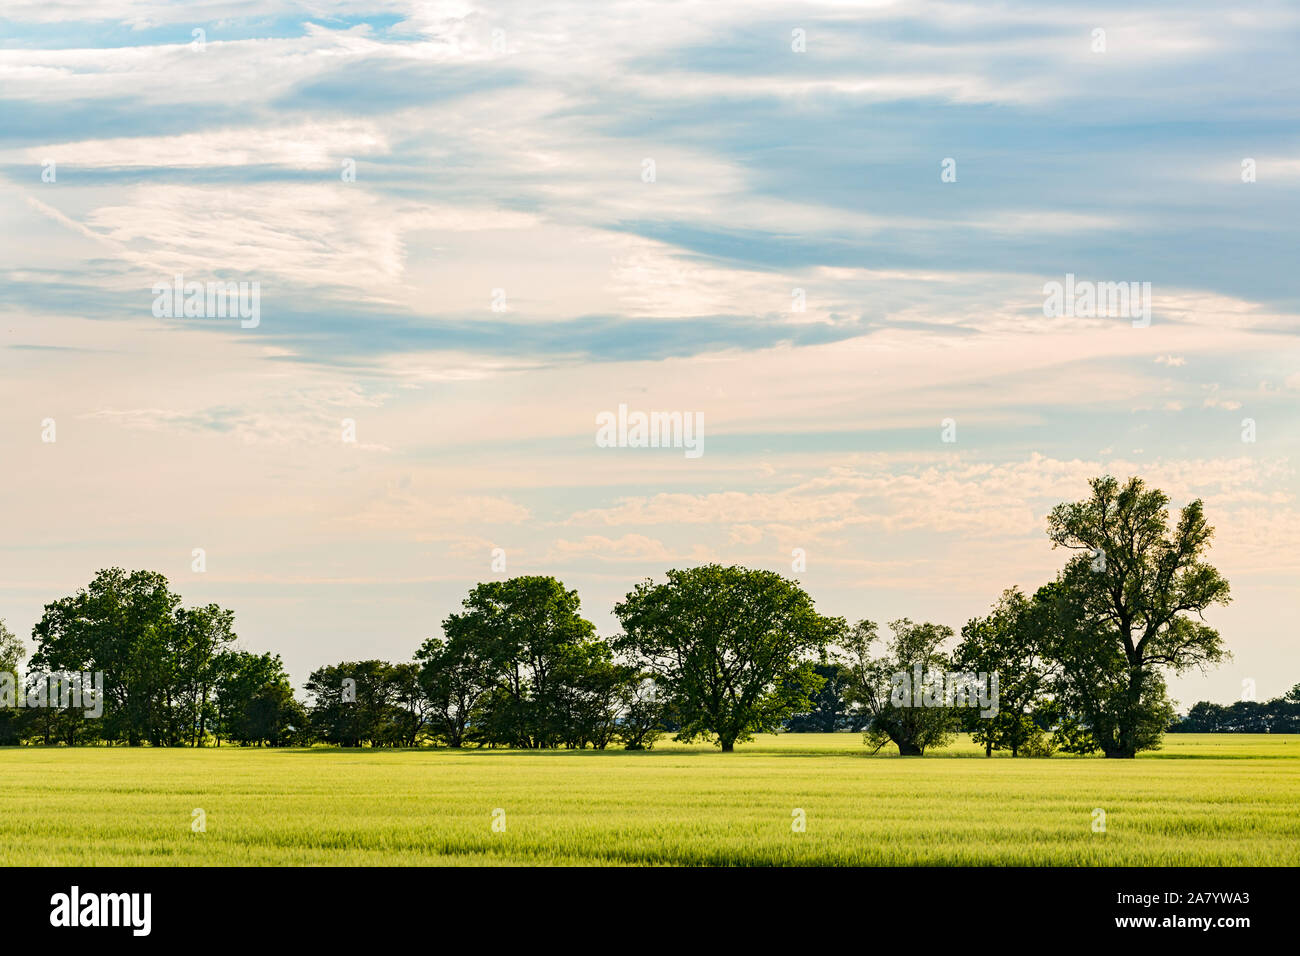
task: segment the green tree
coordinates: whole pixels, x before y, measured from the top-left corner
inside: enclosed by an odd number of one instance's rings
[[[429,704],[421,680],[421,667],[413,662],[392,664],[388,677],[392,688],[392,707],[388,721],[386,742],[393,746],[416,747],[428,725]]]
[[[583,749],[589,744],[597,749],[604,749],[616,738],[626,688],[638,679],[634,668],[616,663],[610,646],[602,640],[590,640],[571,645],[562,654],[555,672],[557,692],[557,710],[560,718],[564,745],[571,749]]]
[[[305,686],[314,699],[310,713],[310,726],[315,739],[350,747],[371,746],[400,746],[412,744],[420,728],[412,728],[412,687],[418,688],[418,668],[414,665],[396,665],[380,660],[365,660],[322,667],[313,672]]]
[[[1174,712],[1166,696],[1163,669],[1179,672],[1221,661],[1226,656],[1218,633],[1200,618],[1205,609],[1229,602],[1229,584],[1203,558],[1213,535],[1198,498],[1182,509],[1176,525],[1170,529],[1167,496],[1135,477],[1122,484],[1108,476],[1092,480],[1089,499],[1055,506],[1048,519],[1048,533],[1054,545],[1082,552],[1068,562],[1051,594],[1055,608],[1053,657],[1062,665],[1061,705],[1079,716],[1094,744],[1109,758],[1133,758],[1139,751],[1156,747]]]
[[[804,589],[774,572],[715,565],[669,571],[664,585],[647,579],[614,608],[625,632],[615,643],[615,649],[631,657],[640,672],[651,674],[660,690],[669,696],[676,720],[680,721],[679,741],[714,735],[725,753],[758,732],[775,731],[790,715],[807,710],[824,680],[815,673],[815,660],[845,627],[842,619],[820,616]]]
[[[460,748],[466,743],[472,716],[481,699],[496,685],[493,664],[484,647],[474,641],[472,628],[463,625],[447,638],[432,637],[425,641],[415,656],[420,667],[419,679],[428,707],[428,716],[432,732],[453,748]]]
[[[220,674],[221,655],[236,639],[233,629],[234,613],[213,604],[193,609],[177,608],[173,650],[175,662],[173,674],[179,729],[187,730],[191,746],[198,746],[203,743],[215,713],[212,695]]]
[[[814,672],[824,680],[822,687],[812,697],[812,706],[807,712],[796,714],[787,721],[786,730],[797,733],[827,733],[845,730],[862,730],[862,720],[846,697],[850,682],[850,674],[840,662],[826,660],[815,665]]]
[[[307,717],[303,705],[295,698],[292,688],[287,681],[268,683],[259,688],[245,706],[246,721],[245,726],[250,742],[276,747],[287,746],[304,737],[303,731],[307,724]]]
[[[6,702],[0,701],[0,746],[10,746],[20,743],[23,735],[24,711],[16,706],[18,695],[22,693],[24,686],[20,669],[27,654],[23,642],[10,631],[4,621],[0,618],[0,689],[6,688],[14,696],[10,706],[5,706]]]
[[[21,666],[26,656],[26,650],[23,642],[8,628],[3,619],[0,619],[0,671],[7,672],[14,675],[18,674]]]
[[[463,611],[450,615],[443,623],[444,637],[459,655],[469,654],[482,660],[493,685],[477,697],[474,707],[477,728],[486,741],[530,749],[555,747],[568,739],[565,708],[562,704],[562,679],[571,674],[574,650],[595,640],[595,626],[581,616],[579,596],[553,577],[523,576],[503,581],[478,584],[463,601]]]
[[[168,706],[175,691],[173,641],[180,598],[171,591],[163,574],[138,570],[129,574],[118,567],[100,571],[90,585],[71,596],[47,605],[33,632],[38,647],[30,662],[34,670],[99,671],[104,674],[106,736],[137,746],[147,741],[157,746],[174,741],[176,728]]]
[[[215,666],[216,676],[214,692],[215,729],[217,736],[243,745],[268,743],[277,746],[290,742],[307,729],[307,717],[301,703],[294,698],[291,682],[280,657],[269,653],[259,654],[238,650],[225,650],[218,655]]]
[[[995,749],[1007,749],[1016,757],[1025,744],[1042,736],[1043,730],[1036,719],[1051,690],[1060,665],[1049,658],[1052,618],[1050,605],[1027,597],[1017,588],[1005,590],[987,617],[970,619],[961,631],[962,640],[953,652],[953,667],[959,671],[996,675],[999,699],[997,713],[983,717],[979,711],[968,711],[969,725],[974,740],[985,745],[987,756]]]
[[[620,690],[620,714],[618,722],[617,737],[626,750],[650,750],[663,731],[664,706],[665,698],[650,675],[635,672]]]
[[[949,659],[940,648],[954,635],[950,627],[928,623],[915,624],[907,618],[889,623],[893,636],[885,645],[883,656],[874,656],[872,649],[878,639],[877,624],[868,620],[860,621],[843,637],[837,657],[850,676],[849,699],[860,708],[869,719],[863,741],[878,751],[892,740],[902,756],[923,756],[927,748],[945,746],[955,735],[957,716],[954,708],[946,706],[924,706],[923,687],[917,686],[916,675],[945,675],[949,667]]]

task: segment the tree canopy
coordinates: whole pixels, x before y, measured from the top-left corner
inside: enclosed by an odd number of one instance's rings
[[[678,740],[715,735],[723,751],[732,751],[736,742],[750,739],[754,733],[774,730],[796,712],[807,710],[824,681],[814,668],[818,657],[844,629],[843,619],[820,616],[803,588],[773,572],[709,565],[685,570],[669,570],[666,583],[642,582],[614,608],[624,632],[614,645],[653,678],[669,697],[668,706],[679,723]]]

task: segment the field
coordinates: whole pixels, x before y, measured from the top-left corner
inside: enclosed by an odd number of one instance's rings
[[[707,746],[661,745],[651,752],[380,751],[216,749],[0,749],[0,865],[377,865],[381,864],[802,865],[1300,865],[1300,735],[1169,735],[1163,750],[1126,761],[1063,757],[1041,760],[984,757],[968,740],[920,759],[866,755],[858,734],[764,736],[726,756]],[[1092,830],[1095,808],[1105,810],[1105,833]],[[805,832],[793,832],[794,810],[804,810]],[[192,831],[195,809],[204,811],[205,832]]]

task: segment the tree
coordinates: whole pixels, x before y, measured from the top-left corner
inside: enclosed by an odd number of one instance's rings
[[[478,584],[463,601],[463,610],[448,617],[443,624],[444,636],[457,659],[473,670],[480,659],[492,685],[477,695],[472,719],[484,741],[530,749],[555,747],[569,739],[568,714],[562,704],[562,679],[572,677],[573,653],[596,639],[594,625],[581,616],[579,596],[553,577],[525,576]],[[477,672],[461,675],[463,680],[477,680]]]
[[[786,728],[789,732],[804,733],[828,733],[843,730],[863,730],[863,721],[845,697],[852,677],[842,663],[826,660],[816,664],[813,671],[824,680],[823,686],[812,696],[812,706],[807,712],[796,714],[787,721]]]
[[[24,643],[9,630],[4,621],[0,618],[0,682],[6,682],[13,695],[13,704],[17,704],[17,695],[23,692],[23,683],[20,668],[26,656]],[[0,701],[0,746],[16,745],[21,742],[23,731],[23,710],[15,706],[6,706]]]
[[[108,740],[125,740],[134,747],[146,742],[155,746],[200,745],[214,714],[210,699],[217,676],[217,661],[223,649],[234,641],[233,613],[214,605],[186,610],[161,573],[113,568],[99,571],[88,587],[48,605],[33,631],[38,646],[31,662],[34,671],[102,672],[105,696],[103,716],[91,731],[75,710],[63,712],[69,717],[63,737],[71,743],[77,734],[98,733]],[[54,734],[47,722],[41,733]]]
[[[412,665],[395,665],[379,660],[365,660],[322,667],[313,672],[305,686],[314,699],[310,715],[310,725],[316,739],[348,747],[402,745],[410,739],[409,684],[415,681],[419,671]]]
[[[863,741],[878,751],[891,740],[898,748],[901,756],[923,756],[926,749],[945,745],[953,738],[957,719],[954,710],[941,699],[936,706],[925,705],[922,687],[916,686],[915,675],[944,678],[949,662],[940,647],[954,635],[951,628],[930,623],[915,624],[907,618],[889,623],[893,635],[882,656],[874,657],[871,650],[878,638],[877,624],[868,620],[860,621],[843,639],[837,658],[850,675],[849,699],[860,707],[869,718]]]
[[[775,573],[714,564],[686,570],[669,570],[666,583],[642,582],[614,608],[625,632],[615,643],[616,650],[631,656],[640,671],[651,674],[661,691],[667,694],[680,727],[676,739],[689,740],[714,734],[724,752],[734,751],[734,743],[750,739],[754,733],[774,730],[793,714],[809,708],[824,680],[815,673],[814,660],[843,629],[843,619],[822,617],[801,587]]]
[[[1123,485],[1108,475],[1092,480],[1089,499],[1055,506],[1047,522],[1052,545],[1083,551],[1068,562],[1050,596],[1054,601],[1053,656],[1062,664],[1064,704],[1081,717],[1096,745],[1109,758],[1128,758],[1156,746],[1174,714],[1165,694],[1163,668],[1179,672],[1217,662],[1226,657],[1219,634],[1200,617],[1209,607],[1229,603],[1229,585],[1203,558],[1213,534],[1198,498],[1182,509],[1176,527],[1169,529],[1168,497],[1135,477]]]
[[[491,663],[471,641],[463,638],[442,639],[434,637],[425,641],[414,657],[420,666],[419,678],[428,708],[430,728],[434,736],[445,741],[450,748],[461,748],[467,740],[470,730],[470,723],[479,700],[494,687]]]
[[[303,732],[308,722],[304,707],[294,696],[292,688],[287,681],[266,683],[256,691],[245,707],[247,741],[274,747],[286,746],[305,736]]]
[[[665,699],[652,678],[645,673],[633,674],[620,692],[621,711],[618,723],[617,735],[625,750],[650,750],[663,731],[664,704]]]
[[[307,716],[300,702],[295,699],[289,677],[279,656],[266,653],[259,655],[245,651],[227,650],[218,655],[215,665],[216,676],[214,699],[216,736],[244,745],[268,743],[277,746],[287,743],[307,729]]]
[[[419,679],[429,709],[428,715],[432,730],[452,748],[461,748],[466,741],[471,717],[480,700],[494,685],[492,663],[466,632],[445,639],[433,637],[425,641],[414,657],[420,666]]]
[[[1227,706],[1201,701],[1192,706],[1186,716],[1169,728],[1170,732],[1199,733],[1300,733],[1300,685],[1295,685],[1283,695],[1264,702],[1238,700]]]
[[[26,655],[26,650],[23,642],[10,631],[3,619],[0,619],[0,671],[17,674]]]
[[[953,653],[953,667],[959,671],[997,675],[999,702],[996,714],[985,717],[976,712],[970,712],[970,728],[974,740],[985,745],[987,756],[995,749],[1009,749],[1014,758],[1025,744],[1044,734],[1037,719],[1060,665],[1049,659],[1051,616],[1051,606],[1040,600],[1028,599],[1017,587],[1005,590],[987,617],[971,619],[962,629],[962,640]]]
[[[392,708],[388,722],[386,741],[395,746],[416,747],[428,724],[429,706],[421,681],[421,668],[417,663],[393,663],[388,676],[392,689]]]
[[[591,640],[568,646],[561,656],[555,673],[557,708],[565,748],[582,750],[589,744],[597,749],[605,749],[614,739],[617,733],[626,688],[634,682],[639,682],[636,669],[616,663],[610,646],[604,640]]]
[[[1175,726],[1169,729],[1176,732],[1203,733],[1213,733],[1228,730],[1228,710],[1221,705],[1206,701],[1201,701],[1192,706],[1187,715]]]
[[[192,609],[179,608],[176,613],[176,621],[174,649],[176,660],[174,675],[177,707],[180,711],[180,727],[188,729],[191,745],[198,746],[203,742],[214,714],[211,697],[219,676],[221,653],[236,640],[233,630],[233,612],[212,604],[205,607]]]
[[[180,597],[171,592],[164,575],[140,570],[129,574],[118,567],[100,571],[86,589],[48,605],[33,632],[38,647],[31,661],[33,669],[102,672],[104,676],[106,736],[137,746],[146,741],[159,746],[173,741],[175,729],[168,707],[174,657],[171,649]]]

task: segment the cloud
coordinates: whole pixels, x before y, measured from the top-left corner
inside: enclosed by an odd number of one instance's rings
[[[789,572],[792,548],[808,551],[807,587],[834,613],[923,614],[958,624],[1010,583],[1040,584],[1061,564],[1042,534],[1045,513],[1100,473],[1141,474],[1181,502],[1201,496],[1218,531],[1213,555],[1236,586],[1267,588],[1293,572],[1299,446],[1286,427],[1300,379],[1300,302],[1294,289],[1293,212],[1300,189],[1291,105],[1300,93],[1292,41],[1300,10],[1140,5],[1095,14],[1049,0],[1032,8],[967,2],[635,3],[291,0],[212,2],[13,0],[0,57],[0,434],[11,458],[0,565],[5,581],[75,588],[105,562],[134,562],[184,575],[195,543],[209,547],[214,577],[185,581],[186,591],[239,607],[242,637],[306,667],[375,627],[404,655],[490,569],[490,549],[506,548],[512,573],[562,571],[590,606],[608,608],[636,577],[695,560],[742,562]],[[622,403],[702,412],[710,437],[699,461],[594,446],[593,415]],[[260,281],[262,325],[154,318],[150,288],[175,275]],[[1070,272],[1099,281],[1152,282],[1153,323],[1042,316],[1042,283]],[[1243,446],[1236,423],[1247,393],[1260,440]],[[1227,610],[1225,634],[1266,641]],[[40,614],[39,596],[11,612],[24,628]],[[58,443],[39,443],[39,422],[58,418]],[[1243,157],[1258,160],[1258,182],[1240,182]],[[358,443],[342,442],[341,420],[356,421]],[[1097,25],[1108,31],[1105,54],[1090,49]],[[806,29],[807,52],[790,48],[793,28]],[[942,420],[955,420],[957,442],[941,441]]]

